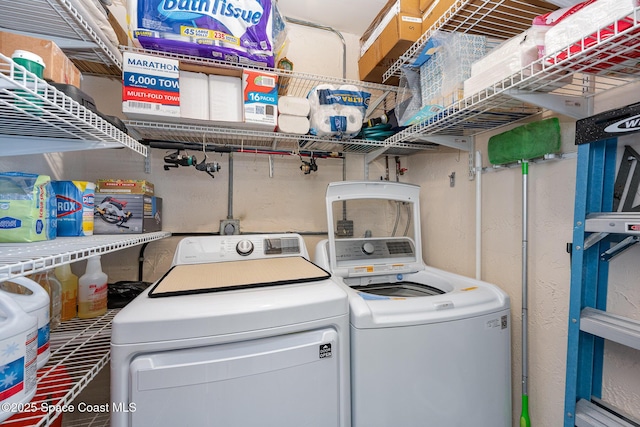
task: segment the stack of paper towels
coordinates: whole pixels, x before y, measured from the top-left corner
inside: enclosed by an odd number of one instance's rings
[[[369,93],[362,91],[356,86],[347,84],[336,87],[330,84],[320,84],[310,91],[308,98],[310,105],[310,133],[319,136],[332,136],[340,138],[350,138],[355,136],[360,132],[370,97]]]
[[[239,77],[226,76],[183,71],[181,69],[180,74],[180,116],[184,119],[191,119],[204,120],[224,125],[243,122],[242,81]]]
[[[280,96],[278,99],[278,125],[277,129],[279,132],[304,135],[308,133],[310,129],[310,123],[308,118],[310,110],[310,104],[308,99],[300,97],[290,96]]]

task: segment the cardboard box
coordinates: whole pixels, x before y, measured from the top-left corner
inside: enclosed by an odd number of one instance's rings
[[[74,86],[80,88],[81,78],[81,73],[71,61],[55,43],[48,40],[21,35],[5,32],[0,32],[0,53],[10,58],[15,50],[24,50],[29,51],[41,57],[45,62],[44,78],[58,83],[69,84]]]
[[[391,21],[396,15],[400,13],[411,16],[420,17],[422,13],[419,8],[419,2],[416,0],[389,0],[372,21],[361,37],[361,51],[360,56],[362,56],[379,36],[382,31]]]
[[[390,1],[374,20],[362,39],[363,47],[370,45],[362,55],[358,63],[360,80],[381,83],[383,74],[413,43],[419,39],[422,34],[422,26],[417,1],[408,2],[400,1]],[[413,11],[410,13],[404,12],[407,10]],[[372,42],[371,37],[376,37]]]
[[[208,75],[208,106],[209,120],[217,124],[227,125],[228,126],[243,122],[243,112],[244,106],[243,99],[242,78],[238,77],[212,74]]]
[[[162,198],[153,196],[145,196],[143,208],[144,209],[143,220],[143,231],[147,232],[162,231]]]
[[[144,180],[133,180],[111,179],[100,179],[96,181],[96,193],[131,194],[141,194],[150,196],[154,196],[154,184]]]
[[[203,120],[209,120],[209,76],[203,73],[197,73],[180,70],[179,75],[180,97],[180,114],[181,118]]]
[[[145,119],[158,116],[180,119],[179,68],[179,61],[175,59],[124,52],[123,57],[123,73],[122,106],[123,112],[130,118],[138,118]]]
[[[245,69],[243,72],[243,104],[244,128],[255,128],[263,130],[275,130],[277,123],[278,86],[277,84],[278,76],[274,74],[253,70]]]
[[[96,193],[95,206],[95,211],[94,234],[133,234],[146,232],[161,231],[161,217],[162,199],[157,197],[140,194],[105,193]]]

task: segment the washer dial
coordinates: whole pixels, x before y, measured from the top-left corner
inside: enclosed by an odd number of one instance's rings
[[[247,256],[251,254],[252,253],[254,249],[254,243],[247,239],[243,239],[238,242],[236,246],[236,251],[239,255],[243,256]]]
[[[367,242],[362,245],[362,250],[366,255],[370,255],[374,253],[375,249],[375,248],[374,244],[370,242]]]

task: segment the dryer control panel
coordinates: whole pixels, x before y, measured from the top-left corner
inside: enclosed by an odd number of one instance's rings
[[[174,256],[173,265],[218,262],[239,260],[289,256],[301,256],[308,259],[308,253],[302,237],[297,234],[272,234],[238,235],[187,237],[179,243]]]

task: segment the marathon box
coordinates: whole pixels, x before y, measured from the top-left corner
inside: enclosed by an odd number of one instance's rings
[[[134,119],[138,118],[145,119],[151,117],[160,116],[180,119],[179,66],[179,61],[175,59],[158,57],[124,52],[123,57],[123,79],[122,106],[123,112],[130,118]]]
[[[140,194],[106,193],[96,193],[94,213],[94,234],[133,234],[158,231],[162,230],[162,199],[158,197]]]

